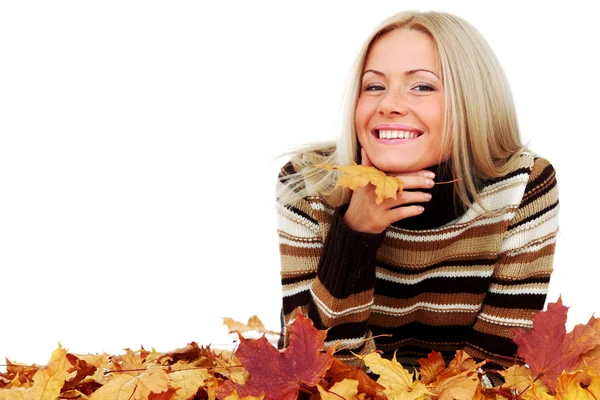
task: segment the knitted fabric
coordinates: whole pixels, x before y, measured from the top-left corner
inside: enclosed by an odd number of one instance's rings
[[[403,365],[413,364],[433,350],[439,351],[447,359],[451,359],[457,350],[464,350],[478,360],[487,359],[489,369],[511,364],[516,352],[512,328],[530,329],[532,325],[532,314],[543,308],[552,269],[558,224],[559,201],[555,170],[547,160],[526,152],[521,156],[519,167],[505,176],[481,182],[479,193],[486,208],[503,210],[499,216],[487,216],[479,206],[468,209],[457,207],[451,202],[452,185],[439,185],[429,190],[433,197],[422,214],[394,223],[379,235],[356,232],[346,226],[343,219],[347,205],[334,208],[319,196],[309,196],[290,204],[277,202],[283,296],[282,323],[287,324],[294,320],[298,306],[313,320],[317,329],[328,329],[326,347],[334,345],[345,350],[336,352],[336,356],[349,364],[358,365],[359,361],[351,352],[361,355],[377,349],[390,359],[394,352]],[[438,182],[448,177],[447,163],[432,167]],[[280,172],[279,185],[285,184],[285,176],[294,171],[289,162]],[[287,333],[283,325],[279,348],[287,347]]]

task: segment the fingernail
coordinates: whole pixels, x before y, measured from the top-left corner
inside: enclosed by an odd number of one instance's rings
[[[434,181],[429,179],[428,180],[427,178],[426,183],[428,186],[432,186],[434,185]]]
[[[433,178],[431,179],[435,178],[435,173],[434,173],[430,171],[426,171],[424,175],[429,178]]]
[[[431,194],[427,193],[426,193],[424,197],[427,199],[425,200],[431,200],[432,196]]]
[[[424,211],[424,207],[420,206],[418,206],[418,210],[419,212],[423,212]]]

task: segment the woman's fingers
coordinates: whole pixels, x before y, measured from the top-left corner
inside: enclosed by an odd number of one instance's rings
[[[395,222],[407,218],[419,215],[422,213],[421,206],[414,205],[410,206],[403,206],[395,208],[389,211],[392,222]]]
[[[403,175],[399,176],[403,183],[403,188],[417,189],[420,188],[432,188],[435,184],[433,179],[420,175]]]

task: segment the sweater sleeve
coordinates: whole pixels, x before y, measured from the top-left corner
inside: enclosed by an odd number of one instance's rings
[[[473,328],[472,338],[465,350],[475,358],[488,359],[488,369],[512,365],[517,348],[513,341],[513,328],[531,329],[533,313],[543,309],[553,268],[553,263],[558,225],[559,200],[555,169],[547,160],[536,156],[521,202],[512,217],[502,240],[500,254],[495,264],[489,288]]]
[[[282,289],[282,334],[277,347],[282,348],[287,346],[288,335],[285,328],[295,317],[298,306],[312,320],[318,329],[327,329],[326,348],[338,342],[340,347],[347,347],[346,355],[350,355],[349,350],[367,353],[375,349],[367,323],[370,315],[375,281],[375,256],[385,234],[370,234],[353,231],[342,220],[348,205],[335,208],[332,216],[323,210],[322,203],[309,196],[290,204],[277,203],[278,215],[278,231],[280,246]],[[322,224],[330,224],[328,231],[324,241],[322,235]],[[335,354],[348,362],[343,351]],[[283,173],[290,170],[289,166],[282,169]],[[282,183],[282,174],[278,180]]]

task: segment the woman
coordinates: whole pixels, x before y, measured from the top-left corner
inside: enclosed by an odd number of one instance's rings
[[[338,343],[337,357],[353,365],[361,362],[350,353],[365,354],[379,348],[389,358],[397,350],[398,361],[407,366],[435,349],[449,359],[461,348],[476,359],[488,359],[488,369],[512,364],[516,349],[512,341],[512,328],[531,328],[532,313],[543,308],[552,267],[558,223],[558,192],[554,169],[547,160],[532,153],[521,143],[517,119],[508,83],[495,56],[482,35],[468,23],[452,14],[437,12],[401,12],[384,21],[365,42],[354,65],[345,107],[347,118],[337,143],[310,146],[292,157],[279,175],[278,198],[279,228],[283,292],[282,322],[286,324],[295,318],[298,306],[313,320],[318,329],[328,329],[326,347]],[[405,189],[399,197],[376,204],[373,185],[352,192],[335,186],[337,174],[312,166],[316,163],[351,165],[352,161],[377,168],[402,179]],[[280,339],[280,347],[288,346],[285,328]]]

